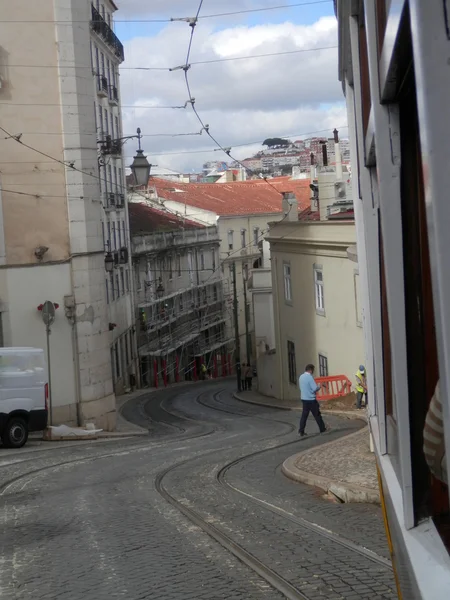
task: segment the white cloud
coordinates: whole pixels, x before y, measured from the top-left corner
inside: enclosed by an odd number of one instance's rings
[[[120,11],[119,19],[123,19],[147,16],[148,18],[173,17],[178,17],[195,16],[199,5],[199,0],[152,0],[148,1],[140,0],[114,0]],[[212,14],[273,6],[273,0],[229,0],[225,3],[221,0],[206,0],[203,5],[201,14]]]
[[[331,130],[346,123],[342,91],[337,79],[337,48],[264,58],[192,66],[189,73],[192,94],[196,99],[196,107],[214,135],[225,147],[267,137],[313,131],[327,128]],[[276,25],[236,26],[216,31],[211,23],[204,21],[196,29],[191,58],[191,62],[236,56],[245,56],[326,47],[336,45],[337,35],[336,20],[327,16],[308,26],[296,25],[288,22]],[[168,72],[156,71],[122,70],[121,77],[122,101],[124,105],[183,105],[188,98],[183,71]],[[132,39],[125,46],[127,60],[124,67],[160,67],[182,65],[185,60],[190,30],[186,23],[176,23],[165,27],[153,37]],[[140,125],[144,134],[198,132],[200,125],[191,110],[161,110],[136,108],[124,110],[124,132],[131,133]],[[210,148],[213,143],[204,135],[193,137],[159,137],[145,138],[145,151],[161,153]],[[222,153],[212,152],[204,155],[200,154],[156,157],[158,164],[181,170],[198,169],[205,160],[224,158]],[[241,159],[250,154],[250,149],[235,149],[234,154]],[[223,3],[208,2],[208,8],[213,4],[223,8]]]

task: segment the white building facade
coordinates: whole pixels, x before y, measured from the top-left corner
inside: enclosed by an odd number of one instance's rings
[[[185,380],[196,380],[203,377],[202,364],[206,367],[209,376],[214,378],[230,374],[232,366],[233,339],[228,336],[231,314],[227,307],[219,265],[219,236],[216,226],[182,226],[182,221],[175,221],[173,217],[158,213],[155,209],[141,204],[135,204],[130,207],[134,222],[139,222],[140,232],[135,232],[132,225],[132,248],[139,328],[138,347],[142,385],[146,387],[158,387]],[[145,231],[145,219],[151,221],[155,214],[159,219],[159,230]]]
[[[87,0],[43,0],[35,5],[19,0],[11,4],[1,1],[0,46],[1,62],[0,125],[6,132],[0,142],[0,294],[3,345],[46,347],[45,328],[37,307],[47,300],[59,305],[50,338],[52,406],[54,423],[81,424],[91,420],[104,429],[115,428],[115,400],[111,359],[120,338],[132,330],[133,320],[130,286],[126,284],[130,258],[124,250],[117,258],[118,268],[114,274],[115,296],[119,285],[118,300],[111,301],[111,278],[105,272],[105,251],[130,247],[125,198],[118,196],[123,208],[112,211],[106,193],[112,193],[114,181],[119,189],[124,174],[119,152],[106,171],[99,169],[98,140],[105,139],[98,123],[100,105],[103,112],[103,127],[114,128],[114,137],[120,137],[120,116],[117,68],[123,58],[123,48],[113,32],[112,15],[117,8],[111,0],[93,5]],[[98,70],[95,55],[98,48],[100,65]],[[122,355],[123,372],[128,360]]]

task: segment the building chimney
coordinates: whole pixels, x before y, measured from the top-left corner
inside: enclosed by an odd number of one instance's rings
[[[327,145],[326,141],[323,141],[321,142],[322,146],[323,165],[324,166],[328,166],[328,162]]]
[[[285,220],[292,221],[298,221],[298,202],[294,193],[292,192],[283,192],[283,198],[282,203],[283,217]]]
[[[315,156],[313,152],[311,152],[310,155],[310,183],[312,184],[314,181],[316,174],[315,160]]]
[[[333,134],[334,134],[335,152],[336,174],[336,181],[342,181],[343,177],[342,159],[341,155],[340,148],[338,133],[337,129],[334,129]]]

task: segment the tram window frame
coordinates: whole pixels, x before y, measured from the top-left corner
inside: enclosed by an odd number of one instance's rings
[[[449,515],[448,493],[444,493],[447,499],[445,503],[439,487],[435,486],[433,477],[426,462],[423,450],[423,433],[428,410],[439,376],[435,321],[433,305],[428,234],[426,219],[425,196],[417,106],[416,87],[412,65],[402,88],[399,106],[401,137],[400,137],[402,161],[401,174],[402,220],[405,263],[404,279],[405,291],[405,298],[411,298],[411,302],[405,302],[405,310],[407,345],[411,449],[411,465],[413,481],[413,503],[416,522],[427,516],[437,517],[441,513],[445,512]]]

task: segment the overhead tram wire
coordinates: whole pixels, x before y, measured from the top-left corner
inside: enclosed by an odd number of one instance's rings
[[[190,20],[189,24],[191,28],[191,31],[185,65],[181,66],[184,72],[185,81],[188,94],[188,101],[191,105],[194,113],[202,128],[217,146],[219,148],[236,163],[240,164],[243,168],[247,170],[246,166],[231,155],[231,148],[224,148],[212,134],[209,129],[209,125],[205,124],[205,123],[199,114],[195,106],[195,99],[192,94],[189,81],[188,72],[191,66],[189,62],[195,30],[200,12],[203,4],[203,0],[200,1],[195,20]],[[283,195],[277,188],[270,183],[266,177],[262,177],[267,184],[275,190],[278,194]],[[251,172],[254,173],[251,169],[247,169]]]
[[[0,130],[4,132],[8,138],[4,139],[11,139],[32,151],[33,151],[47,158],[52,162],[57,163],[64,167],[93,178],[101,182],[105,180],[98,175],[85,171],[76,167],[73,162],[66,162],[50,155],[22,141],[21,135],[13,135],[3,127],[0,124]],[[171,210],[164,206],[156,203],[154,204],[162,211],[180,218],[184,218],[182,214],[176,211]],[[147,202],[151,201],[146,195],[135,189],[133,193],[142,198]],[[126,186],[119,184],[116,187],[127,193],[128,191]]]
[[[219,58],[200,61],[194,61],[189,64],[192,66],[244,60],[249,60],[259,58],[273,57],[300,54],[303,53],[330,50],[338,48],[337,44],[330,46],[305,48],[288,51],[284,51],[261,54],[254,55]],[[88,69],[92,70],[92,65],[87,66],[77,65],[39,65],[21,64],[17,65],[13,64],[1,65],[0,66],[19,68],[29,68],[52,69],[50,68],[67,69],[73,68],[80,69]],[[135,67],[120,67],[120,71],[163,71],[170,72],[174,70],[172,67],[143,67],[137,66]]]

